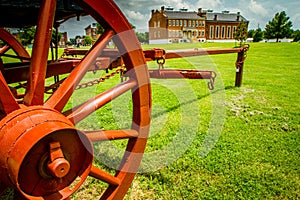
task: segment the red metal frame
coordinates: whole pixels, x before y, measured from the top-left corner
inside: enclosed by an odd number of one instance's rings
[[[164,69],[163,65],[166,59],[228,53],[238,53],[236,64],[237,71],[236,86],[241,86],[242,81],[243,65],[248,47],[216,50],[191,50],[169,51],[158,49],[143,51],[130,24],[115,3],[110,0],[82,0],[76,1],[86,13],[91,14],[106,30],[90,50],[66,49],[63,58],[53,61],[48,61],[48,57],[51,38],[52,28],[57,19],[61,20],[61,16],[57,17],[56,0],[42,0],[40,6],[32,56],[30,56],[21,44],[8,32],[0,27],[0,37],[6,44],[0,51],[0,143],[4,145],[0,149],[0,196],[6,187],[12,187],[28,199],[68,199],[83,183],[88,175],[109,184],[107,188],[103,193],[100,199],[121,199],[125,196],[138,169],[146,146],[149,131],[151,111],[151,97],[150,78],[174,78],[209,79],[211,84],[216,76],[215,72],[207,70],[180,70]],[[124,93],[131,91],[133,106],[131,130],[96,130],[80,131],[74,126],[90,115]],[[105,91],[84,102],[66,111],[63,110],[86,73],[91,70],[108,70],[120,66],[124,66],[128,80]],[[128,140],[124,155],[115,174],[111,174],[93,165],[93,155],[92,143],[106,140]],[[45,85],[45,78],[66,74],[68,74],[67,78],[58,82],[52,95],[45,102],[43,93],[48,89]],[[17,94],[16,89],[10,84],[19,82],[25,87],[25,94]],[[148,70],[146,61],[157,61],[161,68],[157,70]],[[20,58],[20,62],[14,63],[2,63],[1,56]],[[106,45],[112,38],[118,49],[105,49]],[[80,181],[72,189],[68,188],[77,177],[81,177]],[[11,49],[15,51],[16,56],[5,54]],[[77,14],[71,12],[65,20]],[[71,57],[77,55],[83,55],[82,59]],[[32,23],[32,18],[23,21]]]
[[[143,53],[133,30],[130,24],[116,5],[110,0],[95,1],[91,0],[76,1],[85,11],[89,13],[105,27],[105,32],[83,59],[61,60],[54,62],[48,62],[48,52],[51,36],[51,31],[54,21],[56,0],[43,0],[40,8],[34,45],[30,63],[4,64],[0,74],[0,118],[0,142],[8,147],[1,148],[0,163],[5,168],[0,168],[0,188],[12,187],[18,191],[25,197],[31,199],[66,199],[84,182],[87,175],[109,184],[108,188],[102,195],[101,199],[122,199],[126,193],[138,169],[147,141],[150,123],[151,93],[149,75]],[[124,52],[123,61],[127,71],[130,72],[129,80],[106,91],[85,102],[80,106],[62,114],[62,111],[86,72],[98,68],[103,68],[109,61],[105,60],[104,66],[95,65],[98,59],[99,52],[103,51],[106,45],[113,38],[120,52]],[[99,131],[91,130],[85,133],[75,128],[76,124],[120,95],[128,91],[132,93],[133,104],[132,125],[131,130],[113,130]],[[124,139],[129,141],[124,156],[114,175],[92,165],[92,151],[89,142],[98,142],[105,136],[106,140]],[[70,73],[53,94],[46,101],[44,100],[45,78],[50,76]],[[26,81],[25,97],[17,100],[8,83]],[[73,131],[81,133],[81,139],[86,142],[81,143],[71,142],[76,138],[72,135]],[[80,176],[81,180],[74,189],[69,189],[70,181],[75,181],[75,176]],[[49,190],[43,190],[44,186],[52,183],[52,187],[48,186]],[[13,158],[16,163],[14,168],[10,162]],[[27,57],[20,53],[16,56],[20,58]],[[70,159],[71,156],[84,155],[85,159],[80,156]],[[76,147],[77,152],[69,150]],[[16,41],[10,41],[11,47]],[[30,168],[24,163],[31,163]],[[34,172],[32,178],[27,177]],[[1,55],[8,49],[4,48]],[[61,180],[56,186],[56,180]],[[49,138],[55,141],[48,142]],[[49,151],[45,147],[49,145]],[[38,168],[38,171],[31,171]],[[46,155],[41,157],[36,155]],[[75,170],[83,168],[79,171]]]

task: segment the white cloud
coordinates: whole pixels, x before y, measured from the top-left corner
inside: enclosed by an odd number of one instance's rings
[[[268,14],[268,10],[263,6],[263,4],[258,2],[254,0],[251,0],[246,7],[250,9],[249,10],[253,13],[257,15],[264,16],[266,16]]]
[[[139,12],[134,11],[130,10],[125,10],[125,12],[124,12],[127,17],[132,19],[141,20],[145,18],[145,15],[144,15]]]
[[[197,4],[196,2],[197,8],[199,7],[200,8],[208,9],[219,10],[225,7],[224,4],[224,0],[198,0]]]

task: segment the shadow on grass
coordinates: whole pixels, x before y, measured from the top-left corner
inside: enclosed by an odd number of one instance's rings
[[[156,113],[152,115],[152,118],[157,118],[165,114],[166,113],[168,113],[178,109],[182,106],[185,106],[196,102],[206,98],[212,95],[222,91],[233,90],[237,88],[238,87],[232,86],[226,86],[225,89],[218,89],[210,91],[211,92],[204,95],[198,96],[197,98],[181,103],[167,109],[161,112]]]

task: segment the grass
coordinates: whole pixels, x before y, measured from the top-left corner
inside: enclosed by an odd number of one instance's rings
[[[298,55],[300,44],[259,44],[252,44],[246,60],[243,87],[239,88],[230,87],[234,84],[234,67],[235,55],[225,55],[211,56],[211,63],[215,63],[225,85],[226,103],[226,116],[222,134],[213,149],[204,157],[200,157],[199,153],[208,129],[212,112],[211,100],[219,91],[215,91],[210,95],[203,84],[198,81],[191,81],[195,93],[200,112],[200,121],[198,116],[194,116],[193,126],[198,129],[194,138],[187,151],[171,164],[151,173],[139,174],[135,179],[132,187],[125,199],[299,199],[300,187],[299,164],[300,145],[299,129],[300,125],[299,90],[300,57]],[[168,98],[154,87],[153,92],[154,105]],[[169,130],[163,130],[156,134],[161,135],[160,140],[170,134],[169,139],[173,137]],[[205,47],[229,47],[234,44],[204,44]],[[151,137],[149,143],[150,148],[160,142],[156,140],[153,145]],[[178,124],[178,119],[170,122],[174,119],[168,119],[168,123]],[[165,48],[181,48],[177,45],[172,46],[161,46]],[[168,106],[177,102],[169,101]],[[166,115],[175,115],[170,112],[166,112]],[[180,109],[171,112],[181,112]],[[192,58],[190,62],[195,62]],[[173,64],[168,60],[168,64]]]
[[[208,91],[206,81],[200,80],[152,80],[153,103],[152,122],[147,148],[141,168],[125,198],[129,200],[142,199],[242,199],[300,199],[300,135],[300,94],[299,90],[300,60],[298,53],[300,49],[300,43],[252,43],[245,64],[243,84],[241,88],[234,88],[236,54],[232,54],[168,60],[166,64],[167,68],[185,68],[212,69],[218,72],[216,82],[217,88],[213,91]],[[83,129],[100,128],[109,129],[130,127],[130,95],[126,94],[109,104],[79,125]],[[144,50],[156,47],[168,49],[221,48],[235,46],[230,43],[197,43],[199,44],[152,45],[143,46]],[[94,199],[105,185],[90,178],[73,198],[78,199]],[[73,96],[71,103],[77,104],[77,99],[86,98],[111,87],[120,80],[118,76],[98,86],[77,92]],[[105,153],[106,143],[101,143],[97,148],[99,166],[103,166]],[[119,159],[117,155],[112,151],[108,160]],[[89,80],[100,76],[89,73],[85,80]],[[125,146],[121,141],[112,144],[119,147]],[[149,68],[157,68],[157,63],[149,63]]]

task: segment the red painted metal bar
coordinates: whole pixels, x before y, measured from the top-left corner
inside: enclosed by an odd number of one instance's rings
[[[245,50],[243,49],[245,48],[229,48],[227,49],[203,49],[185,50],[174,50],[166,51],[165,55],[165,59],[169,59],[187,57],[200,56],[209,55],[226,54],[233,53],[237,53]]]
[[[246,47],[242,47],[240,48],[235,48],[213,49],[196,49],[174,50],[166,50],[157,48],[150,50],[144,50],[143,52],[145,57],[147,61],[160,59],[164,57],[165,59],[169,59],[187,57],[199,56],[210,55],[224,54],[237,53],[245,51]],[[64,55],[71,55],[73,56],[78,55],[84,55],[86,54],[88,50],[74,49],[70,48],[72,49],[65,49]],[[109,57],[119,57],[120,53],[115,49],[104,49],[102,56]]]
[[[63,111],[62,110],[68,101],[76,87],[79,83],[90,67],[96,59],[101,51],[102,50],[103,50],[109,40],[113,37],[115,31],[111,30],[107,30],[97,42],[91,50],[80,63],[72,72],[64,82],[58,89],[45,104],[47,106],[55,109],[59,111]]]
[[[4,65],[5,66],[3,72],[3,74],[7,83],[13,83],[25,81],[27,80],[29,75],[29,63],[19,63],[16,65],[12,64]],[[51,77],[56,75],[60,75],[69,73],[77,66],[80,61],[81,60],[71,60],[67,61],[62,61],[49,63],[47,67],[46,78]]]
[[[201,49],[179,50],[167,50],[156,48],[155,49],[149,50],[144,50],[143,52],[145,57],[147,61],[151,61],[160,59],[164,57],[166,59],[170,59],[187,57],[200,56],[209,55],[226,54],[233,53],[237,53],[241,52],[245,50],[245,48],[236,48],[214,49]],[[65,49],[64,55],[71,55],[73,56],[78,55],[84,55],[86,54],[88,50],[72,49]],[[115,49],[104,49],[102,56],[109,57],[120,57],[120,53]]]
[[[32,59],[30,65],[30,74],[27,87],[26,92],[24,99],[24,105],[43,105],[44,101],[44,90],[46,73],[47,67],[47,63],[49,51],[49,45],[51,40],[53,23],[54,23],[54,19],[56,7],[56,0],[44,0],[41,4],[41,8],[39,14],[39,18],[38,22],[37,31],[35,35],[35,38],[32,55]]]
[[[102,170],[94,166],[93,165],[89,174],[89,176],[90,176],[103,181],[111,185],[117,186],[121,184],[121,182],[118,178],[113,176]]]
[[[9,52],[9,50],[11,47],[7,45],[6,45],[1,48],[0,49],[0,55],[3,56],[8,50]],[[0,39],[2,39],[1,36],[0,34]],[[1,27],[0,29],[1,31]]]
[[[75,124],[82,120],[95,111],[110,102],[114,99],[133,88],[137,85],[137,82],[133,79],[131,79],[127,81],[122,83],[117,86],[106,91],[93,98],[72,110],[66,112],[67,118]]]
[[[149,70],[150,76],[151,78],[166,79],[179,79],[183,78],[188,79],[211,79],[214,74],[215,76],[215,72],[210,70],[205,70],[207,71],[201,70],[184,70],[166,69],[163,69],[159,70]]]
[[[15,99],[8,86],[1,72],[0,73],[0,92],[1,90],[0,97],[0,111],[4,112],[6,115],[18,109],[20,109],[20,107],[15,100]]]
[[[237,56],[236,67],[236,75],[235,86],[237,87],[241,87],[242,83],[243,75],[244,62],[246,58],[245,56],[245,52],[247,51],[242,51],[240,52],[239,52]]]
[[[86,136],[90,139],[91,142],[96,142],[112,140],[126,139],[133,138],[137,138],[139,134],[136,130],[101,130],[99,131],[93,131],[85,132]]]

